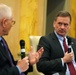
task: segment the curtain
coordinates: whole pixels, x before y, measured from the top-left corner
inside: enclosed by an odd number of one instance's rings
[[[37,33],[38,27],[37,29],[38,23],[38,14],[37,16],[38,12],[38,0],[20,0],[20,41],[21,39],[25,40],[26,45],[25,43],[27,53],[30,49],[30,45],[29,36],[32,35],[37,35]]]
[[[69,34],[71,36],[74,38],[76,38],[76,0],[69,0],[71,1],[70,4],[70,10],[72,18],[71,26]]]

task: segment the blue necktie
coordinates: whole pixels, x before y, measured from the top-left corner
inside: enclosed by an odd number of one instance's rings
[[[8,56],[10,62],[12,66],[14,66],[11,56],[9,52],[8,47],[4,39],[2,37],[1,41],[2,45],[4,48]]]

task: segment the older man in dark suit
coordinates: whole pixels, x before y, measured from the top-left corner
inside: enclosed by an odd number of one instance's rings
[[[41,56],[43,52],[43,48],[41,48],[38,52],[34,53],[33,52],[33,51],[30,52],[29,57],[25,57],[22,59],[16,62],[15,62],[11,53],[6,42],[2,36],[7,35],[8,35],[9,32],[13,24],[15,24],[15,22],[13,18],[13,14],[11,8],[8,6],[4,4],[0,4],[0,75],[25,75],[30,71],[32,70],[32,65],[36,63],[39,59]]]

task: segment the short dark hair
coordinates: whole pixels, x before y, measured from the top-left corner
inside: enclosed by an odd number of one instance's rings
[[[57,17],[69,17],[70,19],[70,24],[72,19],[71,18],[71,14],[67,11],[59,11],[56,15],[55,20],[57,20]]]

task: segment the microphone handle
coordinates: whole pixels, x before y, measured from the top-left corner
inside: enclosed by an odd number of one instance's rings
[[[25,52],[21,52],[21,58],[22,60],[25,56]]]
[[[72,52],[71,51],[71,45],[69,45],[68,48],[68,53]]]
[[[71,48],[68,48],[68,53],[72,52],[71,51]]]
[[[25,53],[25,49],[21,49],[21,59],[23,59],[24,58],[26,54]]]

